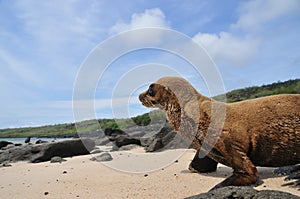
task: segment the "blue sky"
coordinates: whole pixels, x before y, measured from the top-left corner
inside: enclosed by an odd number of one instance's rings
[[[169,28],[187,35],[203,46],[216,64],[223,80],[226,91],[249,86],[266,84],[300,77],[300,0],[263,0],[241,1],[193,0],[187,1],[157,0],[145,1],[88,0],[45,1],[23,0],[0,0],[0,87],[1,91],[0,106],[0,128],[27,126],[73,122],[72,101],[73,89],[77,74],[85,60],[93,49],[102,42],[111,37],[122,32],[138,28],[149,27]],[[146,50],[139,52],[134,52],[122,57],[114,62],[101,80],[95,92],[96,103],[96,117],[101,118],[109,118],[113,116],[111,108],[111,99],[119,78],[138,65],[153,63],[160,63],[162,67],[176,64],[177,70],[183,70],[183,74],[200,92],[209,95],[203,82],[195,77],[194,71],[181,60],[165,52],[159,52],[152,50]],[[129,115],[135,115],[148,111],[139,104],[134,97],[149,83],[146,81],[134,90],[130,91],[132,104],[127,108]],[[119,96],[118,100],[129,101],[125,97]]]

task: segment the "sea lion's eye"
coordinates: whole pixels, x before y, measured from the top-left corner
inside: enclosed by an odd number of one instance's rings
[[[148,91],[149,96],[153,97],[155,94],[154,90],[153,85],[150,85]]]

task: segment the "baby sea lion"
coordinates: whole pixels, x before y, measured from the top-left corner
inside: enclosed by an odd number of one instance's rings
[[[139,98],[143,105],[150,108],[159,108],[165,111],[168,120],[171,126],[174,130],[185,138],[190,140],[192,147],[198,151],[189,167],[190,170],[200,172],[207,172],[216,171],[218,162],[233,168],[233,174],[222,182],[213,188],[218,188],[226,186],[244,186],[254,184],[258,181],[258,174],[256,166],[273,167],[279,167],[287,165],[294,165],[300,163],[300,94],[291,94],[277,95],[238,102],[229,104],[216,101],[200,94],[189,82],[182,78],[176,77],[163,77],[156,82],[150,85],[148,90],[140,94]],[[221,114],[226,113],[224,119],[217,117],[219,111]],[[205,151],[206,156],[199,158],[199,154]],[[202,147],[205,145],[212,148]]]

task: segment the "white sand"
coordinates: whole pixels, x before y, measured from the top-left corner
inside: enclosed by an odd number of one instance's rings
[[[7,199],[12,198],[16,199],[21,198],[61,198],[65,199],[72,198],[172,198],[182,198],[206,192],[218,183],[231,174],[231,169],[221,165],[216,172],[209,174],[202,174],[190,173],[187,168],[195,153],[193,150],[188,150],[179,158],[177,163],[174,163],[167,167],[154,172],[141,172],[144,169],[141,163],[142,159],[137,160],[141,154],[141,150],[138,149],[133,152],[113,152],[114,161],[105,163],[110,166],[119,165],[119,169],[128,170],[137,170],[142,173],[137,174],[121,172],[110,168],[101,163],[90,161],[91,155],[68,158],[66,162],[58,163],[51,163],[47,162],[34,164],[23,162],[14,163],[11,167],[0,168],[0,198]],[[264,183],[255,188],[259,190],[266,189],[274,189],[292,193],[296,195],[300,195],[300,191],[296,188],[285,186],[281,186],[286,183],[283,177],[278,177],[272,174],[272,168],[259,168],[260,176]],[[152,169],[160,165],[158,162],[163,159],[170,159],[185,151],[179,150],[172,150],[164,153],[151,153],[144,157],[144,165],[148,165],[147,169]],[[148,166],[154,163],[154,167]],[[137,165],[137,169],[134,169],[135,165]]]

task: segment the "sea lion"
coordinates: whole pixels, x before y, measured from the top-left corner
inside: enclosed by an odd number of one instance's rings
[[[300,94],[284,94],[265,97],[227,104],[202,95],[185,79],[178,77],[164,77],[149,86],[148,90],[140,94],[139,98],[143,105],[150,108],[159,108],[165,111],[168,120],[172,128],[178,133],[184,137],[191,140],[191,146],[197,150],[195,157],[188,168],[193,171],[204,172],[216,171],[218,162],[233,168],[233,174],[229,177],[214,187],[213,189],[228,186],[244,186],[254,184],[258,181],[258,172],[255,166],[274,167],[278,167],[288,165],[294,165],[300,163]],[[203,142],[209,136],[212,141],[211,149],[207,151],[207,155],[201,159],[197,156],[201,153]],[[220,111],[225,111],[226,115],[224,122],[220,120],[214,115],[218,114],[218,109],[211,107],[220,107]],[[220,133],[216,133],[221,126]]]

